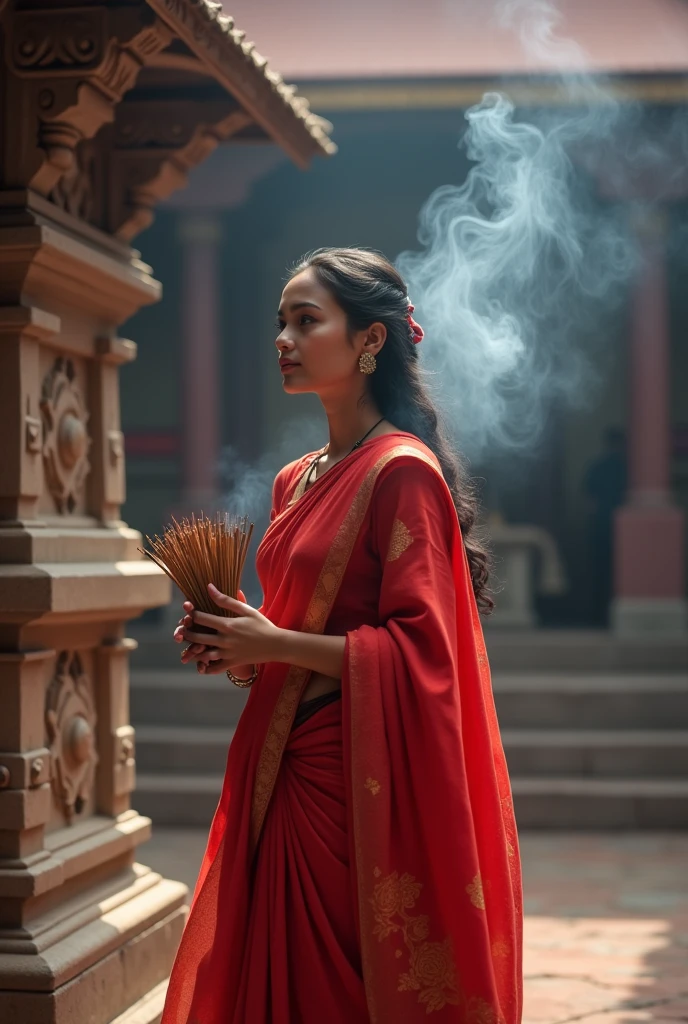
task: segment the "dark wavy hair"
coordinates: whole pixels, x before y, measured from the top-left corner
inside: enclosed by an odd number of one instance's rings
[[[451,444],[423,377],[419,362],[418,346],[414,342],[407,318],[409,301],[405,282],[392,264],[378,252],[357,248],[322,248],[305,255],[289,272],[289,279],[309,268],[313,270],[319,283],[326,288],[346,314],[350,333],[365,329],[375,322],[382,322],[387,330],[387,340],[377,356],[377,370],[369,377],[369,392],[381,413],[399,429],[417,436],[437,456],[455,505],[467,554],[474,593],[480,611],[488,615],[494,604],[488,589],[489,563],[487,552],[475,535],[474,528],[478,507],[475,491],[458,454]]]

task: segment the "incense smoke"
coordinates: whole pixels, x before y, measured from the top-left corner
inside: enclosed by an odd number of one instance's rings
[[[462,449],[475,459],[496,451],[535,450],[551,406],[564,400],[577,405],[589,395],[604,365],[604,351],[589,351],[585,339],[596,319],[619,306],[637,262],[636,243],[628,222],[628,203],[603,202],[595,195],[600,180],[623,195],[635,176],[651,174],[660,199],[662,190],[670,191],[676,151],[688,152],[685,113],[666,119],[648,135],[644,107],[617,101],[604,81],[587,73],[585,54],[575,42],[556,37],[560,14],[550,0],[499,0],[495,10],[499,26],[516,32],[530,55],[550,73],[554,72],[567,105],[555,106],[527,121],[516,118],[514,105],[506,95],[491,92],[466,113],[467,126],[461,142],[473,166],[463,184],[439,186],[421,209],[418,234],[422,250],[404,252],[396,259],[426,332],[423,361],[441,387],[440,402]]]
[[[514,31],[527,51],[562,92],[562,103],[519,117],[508,95],[492,92],[466,113],[466,129],[460,141],[473,165],[463,184],[441,186],[426,200],[419,217],[420,250],[403,252],[396,260],[426,333],[421,358],[461,449],[474,460],[497,453],[535,453],[552,405],[579,405],[593,394],[605,370],[608,345],[594,347],[596,322],[625,303],[628,283],[638,266],[637,245],[629,224],[629,201],[601,200],[598,193],[601,177],[610,195],[633,193],[634,178],[652,180],[657,201],[671,194],[676,174],[683,174],[688,152],[688,119],[685,111],[649,115],[643,104],[616,100],[609,81],[589,73],[586,55],[577,43],[557,36],[561,16],[552,0],[496,0],[494,30]],[[256,537],[267,522],[273,478],[284,464],[323,444],[323,420],[305,418],[291,422],[280,444],[254,463],[243,462],[231,448],[225,449],[221,470],[225,481],[223,507],[241,511],[256,521]]]
[[[281,436],[279,443],[254,462],[246,462],[233,447],[228,446],[223,449],[219,470],[223,485],[222,508],[240,512],[256,525],[242,580],[242,587],[250,604],[260,604],[260,589],[254,567],[256,548],[269,523],[273,482],[279,470],[290,462],[322,446],[323,438],[326,434],[322,419],[302,417],[289,422]]]
[[[272,488],[275,477],[281,468],[290,462],[321,446],[326,433],[321,419],[302,417],[289,422],[278,443],[254,462],[246,462],[231,445],[224,448],[219,469],[223,485],[222,507],[239,510],[251,520],[258,520],[269,515]]]

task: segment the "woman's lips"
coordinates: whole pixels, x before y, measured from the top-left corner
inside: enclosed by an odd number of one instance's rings
[[[280,366],[281,372],[284,374],[289,373],[299,367],[300,364],[294,363],[281,363]]]

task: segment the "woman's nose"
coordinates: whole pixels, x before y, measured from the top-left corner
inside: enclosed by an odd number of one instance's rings
[[[293,342],[282,333],[278,337],[276,340],[276,345],[280,353],[284,353],[289,351],[293,349]]]

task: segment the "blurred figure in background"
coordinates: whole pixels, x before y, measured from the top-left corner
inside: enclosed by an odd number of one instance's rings
[[[589,503],[587,534],[591,570],[590,617],[594,625],[607,626],[613,585],[613,535],[615,510],[622,505],[626,493],[627,483],[626,439],[623,431],[615,427],[609,427],[603,434],[603,450],[588,466],[584,479],[584,487]]]

